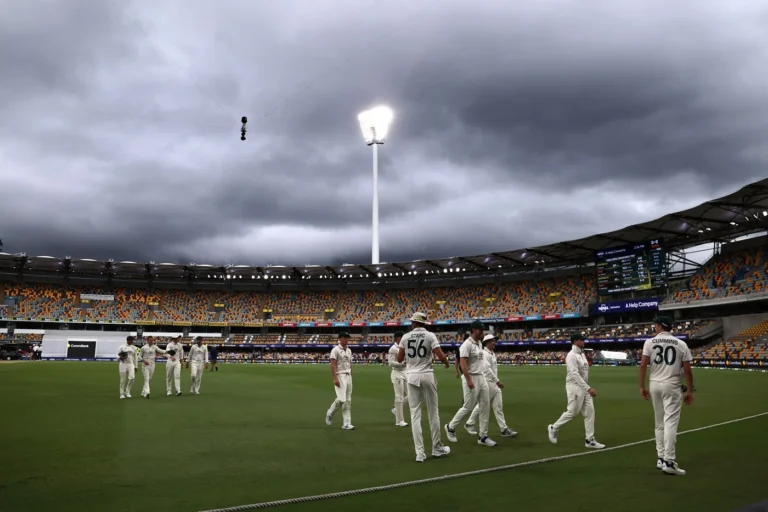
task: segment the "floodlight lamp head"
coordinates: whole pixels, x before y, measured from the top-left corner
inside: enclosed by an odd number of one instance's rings
[[[369,145],[378,144],[383,144],[388,135],[389,129],[394,117],[393,111],[389,108],[385,106],[379,106],[358,114],[358,119],[365,142]]]

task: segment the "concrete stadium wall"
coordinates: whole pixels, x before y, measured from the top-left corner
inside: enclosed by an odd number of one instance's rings
[[[724,339],[728,339],[753,326],[764,321],[768,321],[768,313],[761,314],[757,314],[743,315],[727,317],[723,317],[723,321]]]

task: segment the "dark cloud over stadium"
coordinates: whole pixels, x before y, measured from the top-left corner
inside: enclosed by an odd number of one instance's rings
[[[380,179],[382,261],[394,261],[512,249],[574,238],[646,220],[728,193],[765,174],[764,134],[768,132],[768,78],[763,69],[768,57],[768,7],[764,2],[680,1],[549,1],[526,5],[485,1],[438,2],[304,1],[130,4],[76,0],[59,4],[34,0],[16,4],[0,16],[0,165],[0,235],[7,251],[62,256],[227,264],[370,262],[370,150],[362,143],[355,114],[376,103],[388,103],[397,113],[390,141],[383,147]],[[239,117],[249,116],[248,142],[239,141]]]

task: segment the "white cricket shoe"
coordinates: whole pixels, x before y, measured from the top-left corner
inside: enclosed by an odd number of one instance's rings
[[[130,394],[126,393],[125,397],[128,398],[132,398],[132,396]]]
[[[449,446],[437,445],[439,446],[433,448],[432,453],[432,457],[437,458],[439,458],[450,454],[451,450]]]
[[[660,470],[663,469],[664,465],[664,462],[662,458],[657,458],[656,467],[656,468]]]
[[[468,423],[464,425],[465,430],[471,435],[478,435],[478,433],[474,425]]]
[[[332,418],[330,415],[326,414],[325,418],[325,422],[327,426],[331,426],[332,424]]]
[[[403,421],[400,422],[395,424],[395,426],[400,427],[407,427],[409,424],[407,422]]]
[[[548,425],[548,433],[549,439],[552,444],[557,444],[558,440],[557,439],[557,431],[552,425]]]
[[[353,425],[349,424],[345,425],[341,425],[343,426],[341,428],[344,430],[354,430],[355,428]]]
[[[519,434],[515,431],[508,429],[503,430],[500,435],[503,437],[511,438],[515,437]]]
[[[681,469],[675,461],[664,461],[664,465],[662,470],[665,474],[676,475],[682,476],[686,474],[685,470]]]
[[[124,394],[121,394],[120,397],[120,399],[124,399],[126,398]]]
[[[424,454],[418,454],[416,457],[416,461],[417,463],[421,463],[425,462],[426,459],[426,455]]]
[[[487,446],[489,447],[493,447],[497,445],[497,443],[486,436],[478,438],[477,444]]]
[[[447,439],[451,442],[455,443],[458,442],[456,435],[455,430],[450,429],[449,425],[447,423],[444,427],[444,429],[446,433]]]
[[[598,450],[606,448],[604,447],[606,446],[598,442],[593,438],[590,440],[585,440],[585,447],[588,448]]]

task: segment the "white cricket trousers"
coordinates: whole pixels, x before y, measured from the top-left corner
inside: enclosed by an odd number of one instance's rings
[[[433,372],[418,373],[414,372],[407,379],[408,399],[411,417],[411,425],[415,449],[417,457],[426,455],[423,441],[422,426],[422,402],[426,405],[433,452],[442,446],[441,437],[441,428],[439,416],[437,384]]]
[[[553,425],[554,430],[558,430],[581,413],[584,419],[585,435],[585,440],[592,440],[594,436],[595,413],[593,399],[586,391],[577,386],[566,385],[567,399],[567,409]]]
[[[493,382],[488,382],[490,407],[494,414],[496,420],[501,431],[503,432],[508,429],[503,410],[503,401],[502,390]],[[479,403],[474,409],[467,424],[472,425],[476,424],[480,411]]]
[[[169,395],[172,391],[172,387],[174,384],[177,393],[181,392],[180,382],[181,366],[181,362],[175,361],[177,362],[166,362],[166,390]]]
[[[680,384],[651,382],[649,391],[654,410],[655,422],[655,432],[657,456],[666,461],[676,461],[676,441],[683,400],[683,395]]]
[[[201,384],[202,377],[204,372],[204,363],[200,362],[190,362],[191,374],[191,393],[199,393]]]
[[[471,414],[476,406],[479,407],[479,427],[478,431],[479,437],[486,437],[488,433],[490,406],[489,387],[486,378],[481,374],[471,374],[474,385],[474,389],[470,389],[464,376],[461,377],[462,381],[463,394],[464,400],[463,404],[449,424],[450,430],[455,430],[465,417]]]
[[[120,395],[124,395],[129,396],[135,379],[135,367],[131,364],[127,364],[119,363],[120,383]]]
[[[407,391],[407,387],[406,376],[404,372],[393,372],[391,374],[391,380],[394,390],[395,402],[394,400],[395,418],[396,424],[399,424],[404,421],[404,406],[405,400],[408,394]]]
[[[155,363],[151,362],[150,364],[146,365],[142,362],[143,385],[142,394],[145,395],[150,395],[150,385],[155,369]]]
[[[339,386],[334,386],[336,397],[326,414],[332,418],[340,407],[342,411],[342,425],[351,425],[351,411],[352,391],[353,387],[351,374],[346,373],[336,374],[339,381]]]

